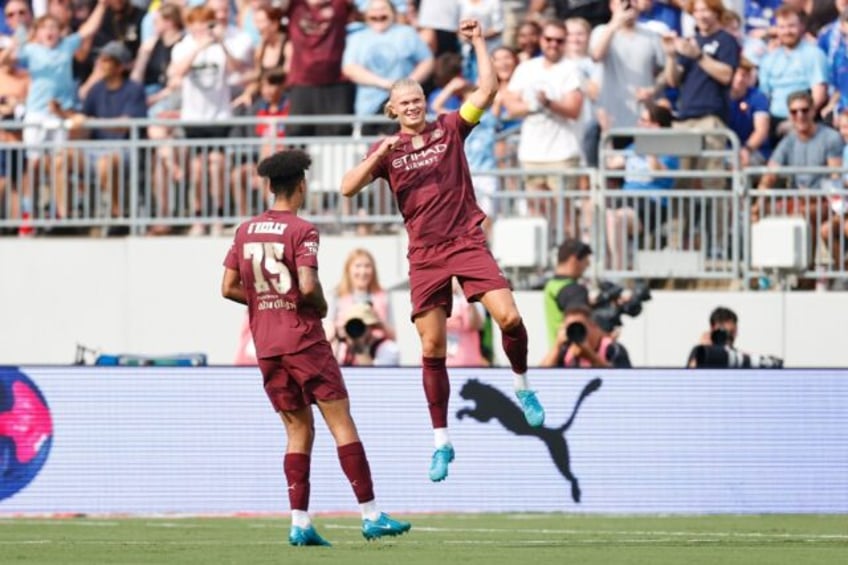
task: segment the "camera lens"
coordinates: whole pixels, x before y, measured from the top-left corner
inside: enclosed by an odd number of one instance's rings
[[[581,322],[573,322],[566,327],[566,336],[568,340],[573,343],[581,343],[587,338],[587,327]]]
[[[360,337],[364,334],[366,330],[366,326],[363,320],[358,318],[354,318],[346,322],[344,329],[347,336],[352,339],[356,339]]]

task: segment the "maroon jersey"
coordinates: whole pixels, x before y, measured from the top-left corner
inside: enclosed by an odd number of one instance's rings
[[[250,324],[258,359],[295,353],[325,339],[319,312],[312,306],[302,304],[297,269],[303,266],[317,268],[319,237],[316,227],[292,213],[269,210],[244,223],[237,229],[233,243],[224,261],[225,268],[238,270],[247,298]]]
[[[400,133],[396,147],[380,160],[372,172],[374,177],[386,179],[395,195],[409,235],[409,248],[427,247],[466,235],[485,219],[485,214],[477,205],[463,143],[474,126],[461,118],[457,111],[441,115],[418,134]],[[369,154],[376,150],[381,142],[377,142],[369,149]]]
[[[346,41],[348,20],[353,8],[349,0],[292,0],[289,12],[289,31],[293,49],[290,72],[287,81],[288,86],[322,86],[342,82],[342,59]]]

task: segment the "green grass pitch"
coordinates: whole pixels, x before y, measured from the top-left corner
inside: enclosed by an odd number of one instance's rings
[[[398,516],[413,522],[412,532],[399,538],[365,542],[359,531],[359,520],[354,516],[317,516],[314,521],[320,533],[335,545],[331,548],[294,548],[287,545],[288,518],[64,518],[60,519],[0,518],[0,564],[25,564],[248,564],[441,565],[479,565],[607,564],[611,563],[709,565],[744,564],[795,565],[848,563],[848,515],[672,516],[609,516],[557,514],[455,514]]]

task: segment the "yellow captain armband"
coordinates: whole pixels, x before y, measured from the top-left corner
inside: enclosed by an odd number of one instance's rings
[[[459,112],[461,118],[468,123],[473,124],[478,124],[485,110],[485,109],[478,108],[470,102],[466,101],[461,105]]]

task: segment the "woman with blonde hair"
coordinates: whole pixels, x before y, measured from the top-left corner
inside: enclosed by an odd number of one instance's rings
[[[360,248],[352,250],[345,262],[342,278],[336,289],[336,298],[328,319],[333,321],[333,331],[329,332],[332,338],[338,336],[343,330],[343,325],[348,309],[357,304],[367,303],[371,305],[381,322],[380,332],[389,339],[395,339],[395,331],[392,320],[392,314],[389,294],[380,286],[375,260],[371,253],[364,249]]]

